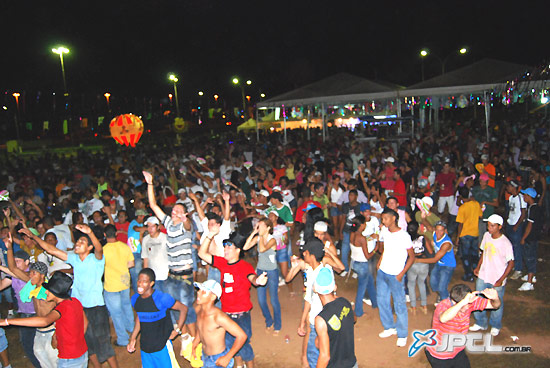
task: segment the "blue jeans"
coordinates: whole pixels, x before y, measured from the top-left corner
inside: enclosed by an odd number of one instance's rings
[[[502,323],[504,300],[503,298],[505,290],[505,286],[495,287],[491,284],[487,283],[483,280],[477,277],[476,284],[476,290],[481,291],[487,288],[493,288],[497,291],[501,304],[499,308],[495,310],[490,310],[490,314],[489,322],[492,328],[502,329]],[[476,311],[474,313],[475,323],[480,326],[486,329],[488,326],[487,315],[487,311]]]
[[[129,288],[118,292],[112,292],[104,291],[104,297],[105,303],[111,317],[117,337],[117,344],[120,345],[125,346],[129,343],[129,338],[134,328],[134,317],[130,297],[130,291]]]
[[[404,286],[404,280],[398,281],[395,276],[387,274],[379,269],[377,275],[376,285],[377,289],[377,297],[380,319],[385,330],[389,329],[396,328],[398,338],[406,338],[408,334],[408,319]],[[397,318],[396,323],[394,320],[391,303],[392,296],[395,311]]]
[[[416,291],[416,285],[418,285],[419,293],[420,291],[421,306],[426,306],[427,304],[426,282],[425,282],[429,272],[429,264],[418,263],[414,263],[407,272],[407,283],[410,299],[410,303],[411,307],[416,307],[417,302]]]
[[[41,366],[34,353],[34,341],[36,330],[36,328],[32,327],[19,327],[20,341],[24,350],[25,354],[33,366],[37,368],[40,368]],[[20,313],[20,317],[23,318],[35,316],[35,314]]]
[[[315,368],[317,365],[317,363],[319,355],[319,350],[315,345],[315,340],[317,336],[317,333],[313,324],[311,324],[310,327],[310,332],[307,345],[307,360],[310,368]]]
[[[350,232],[344,231],[343,230],[343,235],[341,249],[341,258],[343,265],[344,263],[345,271],[348,272],[349,270],[349,265],[350,243]]]
[[[524,229],[523,224],[519,225],[515,232],[512,225],[507,224],[506,229],[506,235],[512,244],[513,248],[514,258],[515,263],[514,266],[514,271],[522,271],[523,265],[523,245],[521,245],[521,239],[523,235]]]
[[[537,257],[538,241],[532,241],[526,242],[523,246],[523,257],[525,261],[526,267],[528,273],[536,273]]]
[[[433,291],[437,292],[439,294],[441,301],[449,297],[448,286],[454,272],[455,267],[441,266],[440,264],[436,264],[433,269],[430,276],[430,285]]]
[[[208,275],[207,279],[210,280],[214,280],[221,284],[221,271],[218,269],[212,266],[210,266],[208,271]]]
[[[378,304],[377,302],[376,291],[373,274],[372,274],[369,266],[370,262],[362,262],[352,261],[352,269],[356,271],[358,275],[358,281],[357,292],[355,302],[355,313],[357,317],[361,317],[363,314],[363,299],[365,295],[365,291],[367,291],[372,303],[372,308],[377,308]]]
[[[464,268],[465,276],[468,277],[473,277],[473,270],[476,268],[479,261],[479,256],[478,237],[477,237],[467,235],[459,238],[460,249],[460,253]]]
[[[279,274],[277,269],[268,271],[258,269],[256,274],[260,275],[265,271],[268,277],[266,286],[257,288],[258,302],[261,308],[265,321],[267,327],[274,326],[274,330],[278,331],[281,330],[282,325],[281,318],[281,309],[278,296],[278,284],[279,280],[278,275]],[[270,312],[267,301],[267,291],[269,290],[271,305],[273,309],[273,318]]]
[[[63,359],[59,358],[58,361],[58,368],[87,368],[88,366],[88,351],[78,358],[72,359]]]
[[[252,361],[254,358],[254,353],[252,348],[250,342],[252,336],[252,332],[250,311],[249,311],[237,316],[229,314],[228,315],[233,321],[237,323],[246,334],[247,335],[247,339],[241,349],[237,352],[236,356],[239,356],[246,362]],[[234,336],[227,332],[226,331],[225,340],[226,349],[228,347],[230,350],[235,340]]]
[[[196,322],[196,313],[193,304],[195,296],[194,295],[193,277],[190,275],[185,279],[179,279],[169,276],[164,283],[164,287],[167,293],[177,300],[186,305],[188,309],[185,324],[192,324]],[[180,312],[172,310],[171,313],[173,322],[176,323]]]
[[[130,273],[132,290],[136,293],[137,293],[137,281],[139,273],[142,270],[143,266],[143,262],[140,253],[134,253],[133,252],[135,265],[131,268],[129,270]]]

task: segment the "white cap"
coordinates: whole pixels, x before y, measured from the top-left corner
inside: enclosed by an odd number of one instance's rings
[[[390,156],[391,157],[388,157],[384,160],[387,162],[389,162],[394,163],[395,161],[395,159],[394,158]]]
[[[490,217],[484,220],[484,221],[494,223],[492,224],[497,224],[502,226],[503,224],[503,218],[500,216],[496,214],[492,214],[494,215],[488,216]]]
[[[222,294],[222,290],[221,286],[217,281],[213,280],[207,280],[202,283],[196,282],[194,282],[194,286],[199,289],[205,291],[210,292],[216,296],[218,298],[220,298]]]
[[[281,191],[281,187],[278,185],[275,186],[271,189],[274,191]]]
[[[322,221],[319,221],[314,224],[314,231],[328,232],[328,225],[326,222]]]
[[[181,188],[178,190],[178,194],[184,193],[188,193],[187,192],[185,188]]]
[[[433,205],[433,199],[430,197],[426,197],[422,198],[422,200],[425,204],[426,205],[430,207],[434,206]]]
[[[266,197],[269,197],[270,195],[268,191],[264,189],[263,189],[257,194],[262,195]]]
[[[159,219],[155,216],[150,216],[145,222],[145,224],[150,224],[159,225]]]

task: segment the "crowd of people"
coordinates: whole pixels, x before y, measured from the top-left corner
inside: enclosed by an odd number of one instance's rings
[[[9,313],[0,326],[19,326],[21,346],[33,367],[57,367],[118,366],[113,346],[124,346],[130,354],[139,348],[143,367],[177,366],[171,339],[181,338],[181,354],[195,367],[254,367],[251,290],[255,289],[267,332],[279,337],[283,324],[296,324],[298,336],[304,336],[300,361],[303,367],[358,367],[354,351],[354,324],[367,308],[377,309],[383,329],[379,338],[397,337],[396,347],[407,347],[409,315],[428,314],[428,293],[437,293],[432,327],[442,333],[489,330],[494,337],[501,331],[507,278],[524,280],[519,290],[527,292],[535,289],[538,241],[548,231],[550,168],[548,157],[549,128],[542,123],[527,122],[522,124],[498,124],[487,142],[472,123],[453,126],[438,135],[425,134],[407,139],[363,141],[346,129],[331,129],[325,143],[315,129],[309,141],[302,130],[290,132],[284,145],[279,134],[262,135],[260,143],[246,136],[223,135],[191,138],[180,146],[169,140],[144,139],[134,151],[108,147],[96,154],[80,152],[74,157],[58,157],[48,153],[29,161],[9,157],[2,169],[1,279],[1,297]],[[283,318],[278,292],[287,287],[291,296],[304,295],[300,321]],[[446,354],[426,348],[427,359],[434,367],[469,362],[462,349]],[[354,302],[336,295],[338,277],[358,279]],[[0,363],[9,368],[8,346],[3,327],[0,331]],[[291,282],[301,272],[304,278],[303,292]],[[453,288],[450,283],[453,276],[464,280]],[[110,321],[117,337],[111,342]],[[469,327],[470,313],[474,312],[475,324]]]

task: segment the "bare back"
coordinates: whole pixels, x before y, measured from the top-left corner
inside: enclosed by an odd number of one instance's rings
[[[215,355],[225,351],[225,339],[226,331],[218,321],[222,318],[229,318],[225,313],[216,307],[211,307],[206,310],[200,306],[197,310],[197,326],[203,346],[202,348],[205,355]]]

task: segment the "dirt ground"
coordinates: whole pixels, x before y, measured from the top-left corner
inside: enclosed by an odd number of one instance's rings
[[[548,264],[550,257],[550,242],[540,242],[539,247],[539,269],[535,291],[527,292],[516,291],[522,281],[509,280],[505,296],[503,328],[500,335],[494,340],[495,344],[506,346],[523,345],[531,345],[533,353],[529,354],[468,354],[473,367],[550,367],[550,289],[548,282],[550,275]],[[265,332],[264,320],[257,302],[256,291],[252,291],[253,306],[252,315],[253,332],[252,343],[256,356],[256,367],[278,367],[299,368],[302,342],[302,338],[297,335],[297,329],[303,305],[301,296],[290,297],[287,287],[280,287],[279,296],[282,310],[283,326],[279,336],[275,337]],[[407,356],[408,348],[399,348],[395,346],[396,338],[380,339],[377,334],[383,330],[377,311],[366,305],[364,315],[358,319],[355,329],[355,352],[360,367],[430,367],[423,352],[419,352],[413,359]],[[17,328],[8,327],[6,332],[8,337],[10,361],[13,367],[31,367],[25,357],[18,340]],[[424,316],[419,310],[415,317],[409,312],[409,335],[408,344],[412,343],[411,333],[415,330],[425,330],[430,328],[435,296],[432,292],[428,298],[429,314]],[[125,348],[115,347],[116,356],[120,367],[141,367],[139,353],[129,354]],[[338,290],[337,294],[353,302],[358,281],[350,277],[347,281],[343,277],[337,277]],[[451,284],[458,283],[463,274],[460,264],[456,270]],[[301,290],[302,279],[298,274],[293,283],[295,291]],[[178,357],[181,367],[191,367],[183,358]],[[179,352],[180,345],[179,339],[174,342],[175,351]],[[519,336],[517,343],[512,342],[511,336]],[[2,308],[2,316],[6,315],[6,309]],[[284,342],[288,334],[289,343]]]

